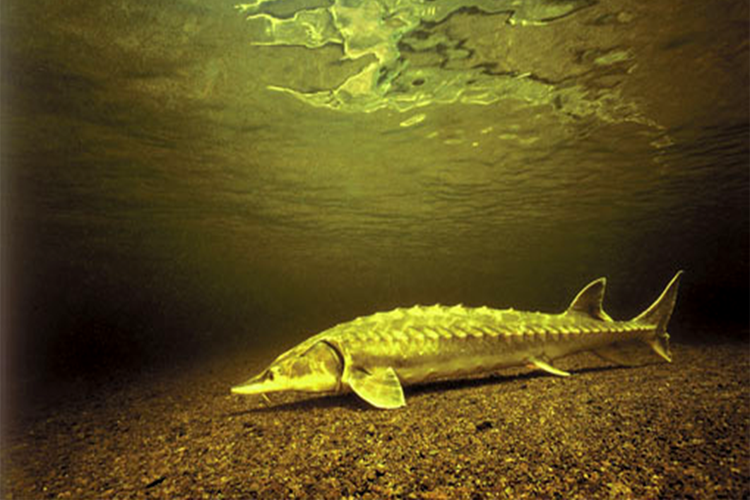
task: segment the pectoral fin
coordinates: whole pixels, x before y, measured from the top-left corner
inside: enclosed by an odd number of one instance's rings
[[[401,383],[392,367],[368,370],[357,368],[353,368],[349,370],[345,377],[346,381],[353,391],[361,398],[375,407],[383,409],[392,409],[405,406],[405,400]]]
[[[561,376],[570,376],[570,373],[564,371],[556,368],[547,362],[541,359],[532,357],[528,359],[528,362],[540,369],[554,375]]]

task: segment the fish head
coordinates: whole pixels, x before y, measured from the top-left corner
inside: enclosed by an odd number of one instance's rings
[[[307,392],[330,392],[335,391],[339,388],[343,366],[339,353],[333,346],[324,341],[319,341],[311,346],[301,345],[279,356],[271,365],[258,375],[231,389],[233,393],[246,395],[265,394],[276,392],[294,391]]]

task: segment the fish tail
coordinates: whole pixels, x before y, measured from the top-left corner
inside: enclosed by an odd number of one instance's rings
[[[662,293],[651,306],[631,321],[654,327],[654,335],[649,337],[644,340],[657,354],[668,362],[672,361],[669,340],[669,335],[666,330],[675,305],[679,282],[683,271],[678,271],[666,287]]]

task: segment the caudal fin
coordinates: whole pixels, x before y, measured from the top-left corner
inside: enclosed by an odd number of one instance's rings
[[[652,305],[631,321],[654,327],[655,333],[653,337],[646,339],[646,343],[660,356],[667,361],[671,363],[671,354],[669,342],[669,335],[666,330],[670,318],[675,304],[680,279],[683,271],[678,271],[661,294]]]

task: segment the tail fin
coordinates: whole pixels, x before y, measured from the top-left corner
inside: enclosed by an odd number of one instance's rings
[[[670,318],[675,304],[680,279],[683,271],[678,271],[655,302],[649,308],[631,321],[655,327],[655,333],[654,337],[646,340],[650,347],[660,356],[668,362],[671,362],[671,353],[669,343],[669,335],[666,330]]]

